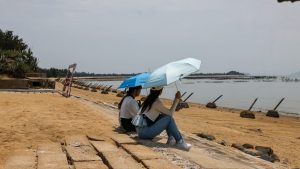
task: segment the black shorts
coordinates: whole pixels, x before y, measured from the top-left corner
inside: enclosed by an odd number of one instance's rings
[[[136,130],[135,126],[131,123],[132,119],[129,119],[121,118],[121,126],[128,132],[136,132]]]

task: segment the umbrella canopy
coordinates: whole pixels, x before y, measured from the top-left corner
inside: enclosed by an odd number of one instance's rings
[[[159,86],[165,86],[170,84],[195,72],[199,70],[200,68],[201,61],[193,58],[188,58],[169,63],[153,71],[144,86],[144,88],[147,88]]]
[[[143,87],[148,78],[149,78],[150,74],[149,72],[145,72],[129,78],[123,81],[119,87],[120,88],[125,88],[132,87],[141,86]]]

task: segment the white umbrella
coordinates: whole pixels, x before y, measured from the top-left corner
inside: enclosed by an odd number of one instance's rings
[[[144,86],[144,88],[147,88],[159,86],[164,86],[168,85],[197,71],[200,69],[201,61],[193,58],[187,58],[181,60],[169,63],[153,71]]]

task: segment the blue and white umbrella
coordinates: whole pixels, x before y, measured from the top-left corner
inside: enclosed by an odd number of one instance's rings
[[[143,87],[145,83],[148,79],[150,75],[150,73],[149,72],[145,72],[129,78],[123,81],[119,87],[120,88],[125,88],[132,87],[141,86]]]
[[[183,78],[199,70],[200,69],[201,61],[193,58],[188,58],[169,63],[153,71],[148,79],[144,85],[144,88],[147,88],[161,86],[166,86]]]

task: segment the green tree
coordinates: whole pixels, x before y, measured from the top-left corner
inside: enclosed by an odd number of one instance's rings
[[[16,35],[14,35],[12,31],[7,31],[3,32],[0,28],[0,74],[3,73],[8,74],[14,77],[21,78],[23,78],[27,72],[33,72],[38,70],[38,58],[34,57],[32,52],[30,48],[28,48],[28,45],[23,42],[23,39]]]

